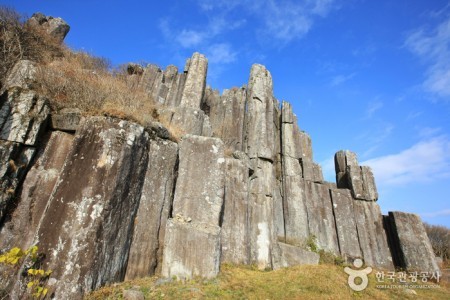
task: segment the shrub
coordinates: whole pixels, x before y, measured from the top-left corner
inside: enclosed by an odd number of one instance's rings
[[[0,88],[3,86],[7,73],[19,60],[26,59],[34,61],[39,63],[44,62],[49,62],[55,57],[61,56],[64,46],[55,38],[50,36],[41,28],[29,25],[15,10],[4,6],[0,6]]]
[[[447,262],[450,258],[450,229],[446,227],[442,226],[432,225],[424,223],[425,229],[429,238],[434,251],[435,255],[440,257]]]

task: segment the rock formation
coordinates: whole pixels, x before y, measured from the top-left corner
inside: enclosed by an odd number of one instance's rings
[[[12,71],[0,101],[0,231],[0,246],[3,250],[17,245],[24,248],[37,244],[46,255],[44,266],[53,270],[51,284],[57,297],[63,299],[78,299],[83,293],[109,283],[156,274],[168,277],[189,278],[193,276],[215,277],[220,269],[220,263],[253,264],[262,269],[273,269],[300,264],[318,264],[319,256],[316,252],[323,251],[342,257],[349,262],[361,257],[369,266],[386,269],[397,267],[427,271],[439,271],[430,244],[419,218],[415,215],[396,212],[383,216],[377,203],[378,196],[373,175],[369,167],[359,166],[355,153],[340,150],[335,156],[336,184],[324,181],[321,168],[313,159],[311,138],[299,128],[295,114],[288,102],[279,103],[273,94],[271,74],[263,65],[252,65],[248,87],[228,89],[221,94],[206,86],[207,59],[196,52],[188,61],[184,73],[178,73],[177,67],[169,66],[164,72],[152,64],[142,69],[132,65],[128,71],[130,78],[137,81],[158,102],[157,115],[186,132],[179,143],[170,142],[168,130],[155,121],[145,126],[109,117],[81,117],[79,111],[63,111],[51,114],[46,99],[33,90],[31,64],[22,60]],[[33,23],[53,25],[54,21],[35,14]],[[64,27],[50,31],[64,38]]]

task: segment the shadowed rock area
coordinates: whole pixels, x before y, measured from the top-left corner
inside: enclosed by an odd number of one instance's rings
[[[314,161],[312,138],[299,127],[297,118],[288,102],[279,102],[273,94],[272,75],[263,65],[252,65],[247,86],[225,90],[222,94],[206,86],[208,62],[205,56],[195,52],[181,73],[172,65],[163,70],[154,65],[142,66],[129,64],[127,75],[155,99],[155,109],[146,113],[150,121],[144,126],[128,120],[101,116],[83,116],[79,110],[68,110],[50,114],[49,102],[33,88],[34,63],[21,61],[12,69],[0,98],[0,246],[3,250],[18,246],[25,248],[35,244],[46,255],[42,265],[53,271],[49,281],[52,293],[59,299],[79,299],[87,292],[107,284],[156,274],[166,277],[186,279],[196,276],[211,278],[220,273],[220,263],[252,264],[261,269],[275,269],[302,264],[319,264],[319,252],[342,258],[349,262],[361,257],[368,266],[391,270],[397,267],[409,270],[439,271],[430,243],[419,218],[411,214],[396,212],[383,216],[377,203],[378,195],[374,177],[369,167],[359,165],[356,154],[347,150],[335,154],[336,184],[324,181],[321,166]],[[69,29],[62,20],[37,14],[29,21],[36,26],[44,26],[49,33],[62,40]],[[176,141],[170,140],[173,127],[182,132]],[[16,285],[11,295],[18,295]]]

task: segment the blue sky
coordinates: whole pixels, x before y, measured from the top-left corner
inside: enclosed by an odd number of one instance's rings
[[[341,149],[347,149],[357,152],[360,162],[373,166],[380,194],[379,202],[384,213],[392,209],[417,213],[428,223],[450,225],[450,1],[383,0],[375,1],[351,0],[305,0],[301,1],[285,0],[226,0],[120,1],[55,1],[0,0],[0,4],[9,5],[28,16],[37,11],[64,18],[73,27],[66,40],[69,46],[109,58],[115,65],[131,61],[156,63],[162,67],[173,64],[183,68],[185,59],[195,51],[203,52],[209,59],[208,83],[219,90],[246,84],[252,63],[263,63],[272,73],[276,98],[291,102],[298,117],[300,127],[312,136],[315,160],[322,164],[326,178],[334,182],[332,158],[335,152]]]

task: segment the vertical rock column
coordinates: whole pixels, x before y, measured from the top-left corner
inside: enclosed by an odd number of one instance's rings
[[[440,272],[439,266],[436,262],[435,255],[423,224],[419,216],[415,214],[400,212],[389,212],[389,215],[386,219],[388,229],[389,237],[391,241],[391,252],[395,253],[395,260],[396,266],[408,271],[429,272],[431,273]]]
[[[149,160],[139,203],[139,207],[135,220],[133,237],[127,267],[126,280],[153,275],[158,268],[161,268],[165,228],[172,204],[178,156],[178,148],[177,144],[169,141],[157,139],[150,141],[149,150]]]
[[[181,100],[181,106],[190,107],[195,109],[199,108],[205,92],[206,82],[206,76],[207,72],[208,62],[205,56],[197,52],[193,54],[193,55],[189,61],[187,71],[187,76],[182,95]]]
[[[12,203],[15,193],[25,176],[30,163],[36,151],[36,146],[39,139],[45,129],[50,109],[47,103],[47,100],[34,92],[23,89],[27,87],[28,83],[24,81],[20,74],[24,72],[29,72],[27,64],[20,62],[13,68],[13,72],[8,75],[7,88],[0,97],[0,226],[3,221]]]
[[[250,235],[250,256],[251,262],[257,265],[259,269],[272,268],[272,252],[275,239],[273,189],[275,181],[274,158],[275,141],[274,126],[274,101],[272,87],[272,79],[270,73],[266,70],[264,66],[256,64],[252,66],[247,92],[246,131],[244,146],[244,150],[250,158],[254,173],[250,179],[249,188],[249,213]]]
[[[33,239],[50,197],[64,163],[67,155],[71,148],[73,136],[63,132],[56,131],[51,133],[45,140],[45,147],[38,152],[36,161],[28,172],[26,177],[23,183],[20,195],[20,201],[17,207],[14,211],[9,221],[5,224],[0,233],[0,248],[5,248],[20,247],[27,250],[32,244]]]
[[[220,242],[220,218],[222,213],[225,179],[225,168],[224,147],[222,141],[218,139],[191,135],[185,135],[180,143],[179,166],[179,171],[173,204],[172,219],[168,220],[166,228],[162,269],[162,275],[166,277],[190,278],[194,276],[199,276],[207,278],[215,277],[219,273],[221,247]]]
[[[283,173],[283,204],[284,214],[285,238],[288,243],[301,244],[308,238],[309,234],[308,219],[305,195],[305,184],[302,178],[302,172],[301,159],[303,156],[303,148],[300,143],[299,129],[297,124],[297,120],[292,111],[291,105],[287,102],[282,102],[282,151]]]
[[[133,226],[147,166],[148,152],[147,146],[148,136],[142,127],[133,123],[110,118],[92,117],[83,122],[78,130],[40,224],[35,241],[41,251],[47,255],[45,268],[53,270],[55,297],[59,299],[81,299],[83,293],[99,287],[109,282],[123,281],[125,273]]]

